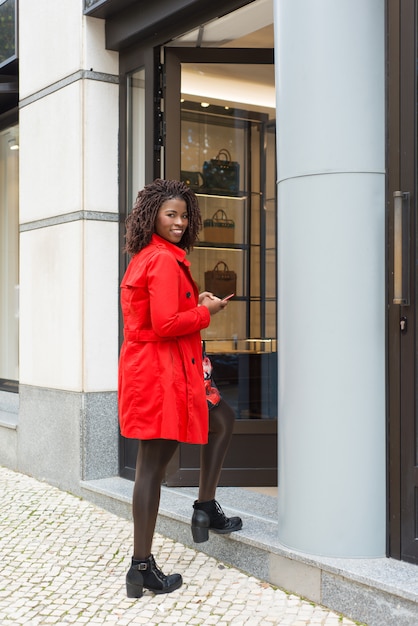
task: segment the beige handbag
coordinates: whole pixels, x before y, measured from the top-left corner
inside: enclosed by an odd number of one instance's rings
[[[235,224],[233,220],[229,219],[223,209],[218,209],[211,218],[204,220],[204,241],[216,243],[235,243]]]

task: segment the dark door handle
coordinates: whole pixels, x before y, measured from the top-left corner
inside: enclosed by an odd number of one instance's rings
[[[393,303],[405,306],[410,304],[409,273],[410,247],[410,192],[395,191],[393,194],[394,202],[394,270],[393,274],[394,278],[394,292]]]

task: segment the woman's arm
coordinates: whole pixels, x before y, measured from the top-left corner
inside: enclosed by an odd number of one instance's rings
[[[195,306],[186,311],[180,311],[179,292],[179,284],[182,279],[181,270],[178,261],[169,253],[161,252],[150,258],[148,269],[148,282],[150,302],[151,323],[154,330],[159,336],[179,336],[193,333],[209,326],[210,320],[210,312],[208,306]],[[190,287],[190,297],[195,298],[194,291]]]

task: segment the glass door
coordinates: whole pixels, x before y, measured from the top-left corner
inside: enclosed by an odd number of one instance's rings
[[[389,380],[388,411],[389,480],[388,505],[389,518],[388,551],[391,556],[418,564],[418,374],[417,293],[418,289],[417,254],[417,134],[418,124],[417,115],[418,9],[416,0],[389,1],[387,6],[388,50],[388,187],[387,191],[388,223],[388,371]]]
[[[276,274],[275,111],[274,67],[271,50],[258,50],[167,48],[165,52],[164,104],[166,130],[165,147],[165,178],[182,178],[195,190],[202,213],[203,229],[199,241],[190,255],[193,275],[201,290],[209,290],[223,297],[231,293],[235,294],[224,314],[217,316],[202,334],[214,368],[214,378],[223,396],[234,409],[236,421],[233,439],[224,465],[222,485],[277,485],[277,357],[276,334]],[[199,474],[199,448],[182,445],[168,472],[167,485],[197,485]]]

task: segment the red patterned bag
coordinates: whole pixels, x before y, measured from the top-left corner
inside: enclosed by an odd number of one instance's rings
[[[209,410],[217,406],[221,400],[221,396],[219,391],[213,381],[212,376],[212,365],[210,359],[204,352],[202,356],[202,361],[204,377],[204,382],[206,393],[206,397],[208,405]]]

